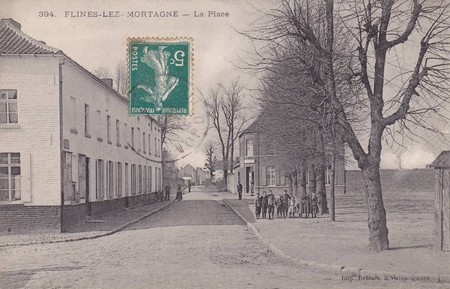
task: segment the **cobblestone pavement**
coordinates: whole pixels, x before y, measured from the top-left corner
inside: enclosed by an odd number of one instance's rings
[[[20,288],[233,288],[418,288],[445,288],[444,285],[377,281],[347,281],[338,276],[327,276],[306,271],[273,255],[233,213],[230,209],[221,202],[218,195],[203,193],[186,194],[183,201],[174,203],[165,209],[145,219],[122,232],[97,239],[76,242],[0,248],[0,287],[9,289]]]

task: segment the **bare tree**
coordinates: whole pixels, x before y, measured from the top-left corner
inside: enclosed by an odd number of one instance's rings
[[[208,98],[204,100],[207,111],[207,115],[217,135],[222,155],[224,176],[224,183],[225,189],[227,189],[228,171],[232,172],[235,143],[242,129],[248,121],[244,113],[244,99],[243,88],[238,81],[234,81],[227,87],[221,84],[211,90]]]
[[[122,61],[116,65],[116,67],[114,79],[116,87],[116,90],[122,95],[128,98],[129,84],[129,77],[128,70],[126,64]]]
[[[176,144],[179,140],[178,135],[181,131],[185,129],[186,125],[184,117],[176,115],[164,115],[160,115],[156,116],[157,121],[161,124],[161,145],[166,146],[170,144]]]
[[[381,0],[351,1],[341,0],[336,13],[334,1],[282,0],[278,10],[268,13],[270,28],[254,39],[284,45],[285,41],[296,44],[309,53],[299,53],[294,56],[303,64],[301,69],[309,69],[315,81],[320,84],[322,94],[325,98],[315,107],[326,108],[325,112],[342,133],[344,141],[348,144],[362,172],[365,184],[368,212],[369,248],[377,251],[389,249],[388,231],[380,178],[380,166],[383,134],[388,126],[399,125],[403,132],[411,126],[421,126],[431,130],[436,130],[426,119],[432,113],[439,113],[438,109],[442,103],[448,102],[448,42],[449,22],[448,3],[444,2],[411,0],[407,1]],[[349,82],[358,81],[364,89],[364,94],[352,94],[350,100],[339,92],[339,77],[336,73],[337,65],[342,58],[348,59],[348,67],[351,72],[348,76]],[[358,135],[358,128],[351,118],[359,113],[353,109],[358,106],[367,109],[369,118],[367,135]],[[340,32],[343,26],[352,39],[347,39],[349,47],[355,47],[356,55],[343,55],[336,48],[336,43],[340,41],[337,26]],[[407,44],[416,48],[414,59],[414,63],[409,68],[408,63],[401,63],[397,49]],[[358,60],[358,66],[352,65],[351,60]],[[367,149],[363,148],[363,143],[367,143]],[[325,25],[320,21],[325,19]]]
[[[210,177],[212,178],[216,169],[216,166],[217,158],[214,154],[214,149],[212,143],[209,143],[206,148],[206,153],[207,159],[205,165],[205,166],[209,171]]]
[[[99,67],[92,73],[96,76],[101,79],[110,78],[112,77],[110,72],[108,68],[102,66],[100,67]]]

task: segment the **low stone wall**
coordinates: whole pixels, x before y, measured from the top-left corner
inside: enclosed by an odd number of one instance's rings
[[[26,206],[22,204],[6,204],[4,205],[0,205],[0,234],[25,234],[31,232],[59,232],[61,223],[60,206]]]
[[[64,205],[62,209],[62,219],[61,216],[61,206],[26,206],[22,204],[10,204],[0,205],[0,234],[22,234],[48,232],[64,232],[80,224],[85,222],[88,215],[88,207],[89,205],[92,219],[99,218],[103,215],[111,212],[124,210],[128,207],[130,208],[148,204],[156,201],[156,193],[151,193],[126,197],[117,199],[79,204]]]
[[[383,191],[400,192],[417,192],[419,191],[434,192],[435,180],[435,169],[414,169],[410,170],[390,169],[383,169],[380,171],[380,175]],[[350,193],[364,193],[365,189],[361,171],[357,170],[348,170],[346,173],[346,191]]]

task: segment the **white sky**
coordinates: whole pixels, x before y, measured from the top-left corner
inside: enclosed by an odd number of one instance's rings
[[[251,87],[255,82],[255,78],[246,74],[235,67],[234,63],[238,63],[239,57],[245,57],[245,51],[249,49],[249,42],[235,32],[234,28],[242,30],[248,29],[255,16],[255,7],[270,7],[271,1],[252,0],[244,1],[179,0],[163,1],[146,1],[92,0],[88,1],[74,0],[70,1],[52,0],[0,0],[0,18],[12,18],[21,23],[23,32],[38,40],[45,41],[48,45],[58,48],[91,72],[100,67],[107,67],[112,73],[120,60],[126,62],[126,46],[128,37],[149,37],[186,36],[194,38],[194,82],[198,101],[200,92],[207,96],[208,91],[218,83],[226,83],[238,76],[244,84]],[[385,144],[382,161],[383,168],[399,168],[399,158],[403,168],[423,167],[431,162],[442,148],[441,146],[431,147],[423,142],[411,144],[406,142],[407,148],[400,154],[395,152]],[[65,11],[118,11],[125,17],[115,18],[79,18],[65,17]],[[177,10],[180,16],[176,18],[126,18],[127,11],[170,11]],[[177,163],[180,166],[190,163],[195,166],[203,167],[205,161],[204,146],[199,144],[190,156]],[[207,14],[210,10],[230,13],[228,18],[195,18],[191,16],[195,11]],[[39,17],[39,11],[52,11],[56,17]],[[198,108],[195,116],[206,117]],[[190,17],[181,17],[186,13],[190,14]]]

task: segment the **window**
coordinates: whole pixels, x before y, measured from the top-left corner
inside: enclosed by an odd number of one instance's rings
[[[108,114],[107,117],[107,141],[110,145],[112,143],[111,138],[111,118]]]
[[[148,134],[148,154],[151,155],[151,136],[152,135]]]
[[[125,189],[124,193],[126,193],[123,195],[128,196],[129,194],[129,167],[128,163],[125,163]]]
[[[152,192],[152,168],[150,165],[148,168],[148,184],[149,182],[148,187],[150,192]]]
[[[143,166],[142,178],[143,192],[143,193],[147,193],[147,166]]]
[[[140,136],[140,128],[137,128],[137,150],[140,151],[141,151]]]
[[[275,186],[276,184],[276,168],[273,166],[270,166],[266,167],[266,185],[269,186]]]
[[[157,140],[155,137],[155,151],[154,149],[155,153],[155,156],[158,156],[157,144]]]
[[[0,201],[12,201],[21,199],[21,189],[20,182],[21,178],[20,157],[20,153],[0,153]]]
[[[140,164],[138,167],[138,194],[141,194],[142,192],[142,167]]]
[[[97,159],[96,178],[96,199],[101,199],[103,198],[104,188],[104,161],[100,159],[98,161]]]
[[[18,123],[18,119],[17,98],[17,90],[0,90],[0,124],[7,124]]]
[[[123,131],[124,135],[123,136],[125,149],[127,149],[129,144],[128,141],[129,141],[128,132],[129,132],[128,130],[128,126],[125,122],[124,124],[124,128]]]
[[[120,124],[119,120],[116,120],[116,142],[117,146],[120,146]]]
[[[110,198],[114,197],[114,174],[113,163],[112,161],[108,161],[108,191],[107,189],[108,198]]]
[[[143,152],[145,155],[146,151],[146,135],[144,131],[143,133]]]
[[[116,185],[117,191],[117,195],[118,197],[122,197],[122,163],[118,162],[117,165],[117,181]]]
[[[90,108],[88,104],[85,104],[84,107],[84,124],[85,136],[91,137],[90,136]]]
[[[131,167],[131,195],[135,195],[136,193],[136,165],[132,164]]]
[[[135,145],[134,147],[134,127],[132,127],[131,130],[131,146],[134,150]]]
[[[327,165],[326,172],[325,183],[326,185],[330,185],[331,183],[332,171],[332,167],[331,165]]]
[[[97,138],[98,141],[103,141],[103,130],[101,126],[101,111],[99,110],[96,111],[96,116]]]
[[[76,133],[76,100],[75,98],[71,96],[70,99],[70,126],[71,132]]]
[[[246,156],[251,156],[255,155],[253,153],[253,140],[250,139],[246,141]]]

